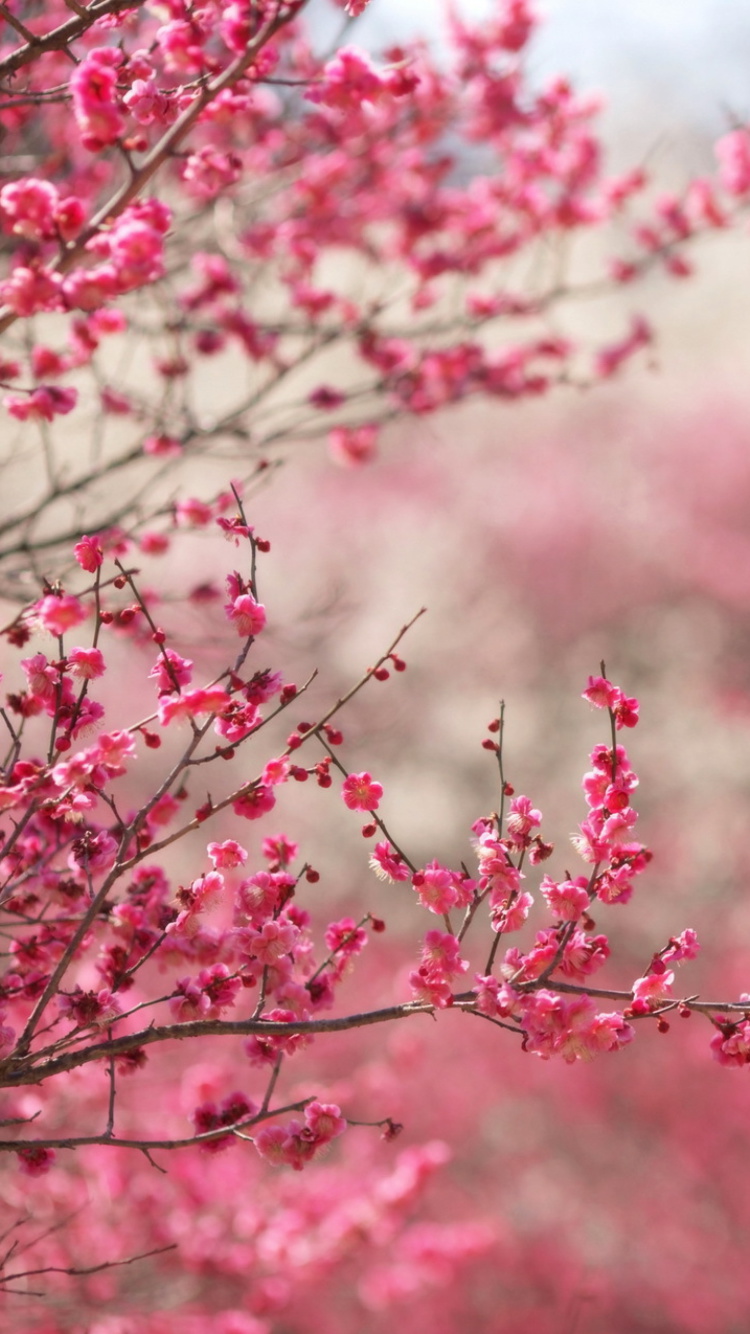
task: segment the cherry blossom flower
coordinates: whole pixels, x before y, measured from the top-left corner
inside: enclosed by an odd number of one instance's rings
[[[357,774],[351,774],[346,777],[342,786],[342,798],[349,809],[356,810],[368,811],[377,809],[383,794],[382,785],[373,780],[369,772],[364,772]]]

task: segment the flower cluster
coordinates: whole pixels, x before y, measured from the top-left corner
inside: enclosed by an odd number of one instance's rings
[[[285,436],[326,433],[334,460],[356,468],[376,457],[381,421],[396,412],[422,415],[478,393],[508,401],[543,394],[587,365],[589,378],[610,378],[653,341],[649,322],[639,313],[615,341],[588,346],[556,316],[545,329],[546,314],[573,289],[556,275],[533,291],[518,290],[517,274],[576,234],[618,223],[604,282],[624,285],[656,265],[678,278],[689,272],[688,246],[701,233],[724,227],[750,200],[748,131],[736,127],[717,146],[717,179],[700,179],[631,215],[650,182],[641,168],[608,178],[596,129],[597,103],[558,77],[537,88],[525,71],[538,20],[528,0],[502,0],[483,25],[450,16],[450,64],[419,42],[372,57],[349,42],[322,58],[298,21],[306,0],[284,0],[277,5],[208,0],[195,12],[180,1],[71,18],[65,0],[51,0],[26,46],[10,22],[0,35],[0,76],[24,69],[24,95],[0,94],[0,115],[8,160],[24,165],[0,190],[0,229],[7,240],[0,277],[0,327],[7,330],[44,312],[57,314],[53,347],[24,336],[0,366],[4,408],[14,419],[48,421],[89,406],[131,421],[140,443],[128,442],[116,462],[123,482],[141,454],[175,462],[195,440],[196,423],[169,391],[214,359],[213,384],[226,386],[211,429],[228,452],[249,430],[259,451]],[[291,347],[311,369],[312,386],[291,396],[281,426],[259,427],[258,406],[288,372]],[[129,331],[138,338],[155,380],[116,369],[100,345]],[[332,381],[321,354],[336,343],[358,362],[358,387]],[[409,319],[408,331],[382,283],[396,272]],[[215,200],[233,208],[233,246],[225,247]],[[244,395],[232,368],[237,351],[247,360],[251,386]],[[267,309],[285,311],[280,321],[254,299],[260,279],[276,296]],[[369,277],[364,285],[348,282],[342,251]],[[237,592],[235,620],[263,616]],[[171,296],[167,319],[157,289],[166,276]],[[181,502],[184,522],[203,522],[189,502]],[[365,0],[351,0],[350,17],[363,12]],[[443,312],[447,300],[453,313],[447,335]]]

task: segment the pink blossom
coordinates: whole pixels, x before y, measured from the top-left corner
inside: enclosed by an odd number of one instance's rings
[[[377,425],[364,425],[356,428],[338,427],[332,429],[328,435],[329,451],[334,461],[348,467],[358,467],[371,462],[376,457],[378,429]]]
[[[261,781],[265,785],[270,787],[278,785],[285,782],[288,778],[290,767],[288,759],[282,757],[269,760],[264,769]]]
[[[250,593],[245,593],[240,595],[226,608],[228,619],[234,622],[238,634],[242,637],[256,636],[262,631],[266,623],[266,613],[263,604],[258,603]]]
[[[247,852],[236,840],[230,839],[221,843],[213,842],[208,844],[207,851],[215,869],[224,869],[246,864],[248,856]]]
[[[96,746],[92,748],[92,752],[96,757],[97,761],[103,765],[110,776],[118,776],[124,772],[124,761],[135,756],[136,750],[135,738],[130,731],[122,729],[109,733],[102,733],[98,738]]]
[[[54,237],[54,221],[59,199],[57,190],[52,183],[31,177],[6,184],[0,191],[0,215],[6,230],[18,236],[38,240]]]
[[[176,994],[169,999],[169,1008],[173,1018],[177,1023],[186,1022],[203,1017],[208,1011],[210,1004],[208,997],[198,983],[187,977],[176,982]]]
[[[208,1017],[218,1017],[225,1010],[231,1008],[242,990],[242,982],[240,978],[231,976],[228,966],[222,963],[217,963],[206,969],[202,969],[198,976],[198,982],[209,1002],[209,1007],[206,1013]]]
[[[158,703],[158,714],[161,725],[166,726],[176,719],[193,718],[205,713],[219,713],[229,705],[231,699],[219,685],[186,691],[180,694],[162,695]]]
[[[285,834],[280,834],[275,836],[264,838],[262,845],[263,856],[271,862],[275,862],[282,866],[287,866],[297,857],[299,850],[298,844],[287,838]]]
[[[285,1033],[275,1033],[259,1034],[248,1039],[242,1046],[251,1064],[255,1066],[264,1066],[273,1065],[280,1054],[291,1055],[310,1044],[310,1036],[292,1031]],[[275,1007],[264,1014],[263,1019],[273,1023],[292,1024],[300,1018],[308,1018],[307,1010],[300,1016],[291,1010]],[[294,1125],[301,1125],[295,1121]]]
[[[187,498],[177,502],[175,506],[175,521],[179,527],[205,527],[212,519],[212,509],[208,504],[195,498]]]
[[[182,442],[177,438],[164,433],[149,435],[143,440],[143,450],[145,454],[157,457],[167,458],[180,456],[183,451]]]
[[[170,99],[160,91],[153,78],[133,80],[130,89],[123,98],[123,102],[137,122],[142,125],[150,125],[157,121],[163,121],[168,115],[171,106]]]
[[[55,1150],[37,1146],[19,1147],[14,1150],[18,1157],[20,1170],[26,1175],[32,1177],[42,1176],[48,1172],[54,1163],[56,1156]]]
[[[738,128],[723,136],[716,144],[715,151],[719,164],[719,176],[722,185],[730,195],[739,196],[747,194],[750,190],[750,135],[746,128]]]
[[[327,927],[325,933],[325,940],[329,951],[343,957],[352,957],[360,953],[367,943],[367,934],[363,928],[358,927],[353,918],[344,918],[337,922],[330,923]]]
[[[518,796],[511,800],[509,812],[507,819],[507,833],[508,837],[514,845],[520,847],[525,845],[531,834],[532,830],[540,825],[542,817],[541,812],[533,807],[529,798],[525,796]]]
[[[73,870],[78,870],[90,875],[104,873],[114,865],[118,850],[118,842],[104,830],[93,836],[90,832],[75,840],[67,863]]]
[[[260,716],[257,708],[254,704],[240,705],[235,698],[215,721],[214,728],[217,734],[223,737],[232,745],[244,739],[259,724]]]
[[[604,965],[611,952],[607,938],[604,934],[590,935],[581,930],[575,930],[568,939],[563,954],[560,967],[563,974],[577,981],[583,981],[594,972]],[[551,941],[551,938],[544,933],[538,933],[537,940]]]
[[[439,1009],[446,1008],[452,1005],[452,989],[450,983],[441,975],[432,973],[428,967],[423,966],[410,972],[408,979],[412,994],[414,999]]]
[[[492,975],[476,975],[476,1006],[480,1013],[493,1017],[497,1017],[507,1019],[513,1017],[519,1000],[519,994],[505,982]]]
[[[79,1027],[101,1026],[111,1022],[121,1011],[120,1001],[113,994],[109,988],[102,988],[98,992],[90,991],[85,992],[77,984],[72,993],[66,994],[62,993],[58,995],[57,1002],[60,1014],[67,1016]]]
[[[634,1000],[638,1002],[646,1002],[649,1006],[653,1003],[671,999],[675,975],[673,971],[663,971],[659,973],[653,972],[637,979],[633,985],[632,991]]]
[[[381,784],[373,780],[369,772],[365,772],[357,774],[351,774],[346,777],[342,785],[342,796],[345,803],[350,810],[371,811],[377,809],[383,794],[383,789]]]
[[[165,827],[178,813],[180,809],[180,802],[171,793],[163,793],[154,803],[148,812],[147,823],[149,830]]]
[[[0,283],[0,299],[19,316],[29,316],[39,312],[59,310],[63,304],[61,296],[63,281],[59,273],[39,265],[26,267],[20,263],[12,271],[9,277]]]
[[[608,870],[598,877],[596,884],[596,897],[603,903],[624,905],[632,898],[633,888],[631,867],[627,863],[613,870]]]
[[[366,56],[354,47],[341,47],[326,65],[319,81],[307,88],[306,96],[310,101],[343,111],[359,112],[362,102],[376,102],[386,89],[385,81]]]
[[[511,894],[506,900],[499,902],[494,893],[491,897],[491,910],[490,917],[492,929],[497,932],[504,934],[519,930],[528,918],[530,910],[533,905],[533,897],[529,892]]]
[[[259,931],[253,932],[251,937],[246,938],[245,949],[251,958],[255,958],[264,966],[273,965],[283,956],[292,952],[299,937],[299,929],[290,922],[279,919],[265,923]]]
[[[218,1106],[212,1102],[207,1102],[195,1108],[192,1119],[197,1135],[206,1134],[221,1128],[248,1122],[258,1111],[257,1105],[240,1092],[235,1092],[223,1100]],[[204,1153],[217,1154],[236,1142],[231,1133],[224,1135],[217,1135],[203,1142],[200,1147]]]
[[[141,551],[145,554],[158,556],[163,554],[169,549],[170,543],[170,539],[166,534],[155,532],[143,532],[139,538],[139,544]]]
[[[718,1030],[711,1039],[710,1046],[712,1056],[721,1064],[727,1066],[741,1067],[750,1063],[750,1021],[744,1019],[736,1023],[732,1023],[726,1020],[718,1025]]]
[[[365,10],[370,0],[336,0],[336,2],[342,8],[353,18],[359,17]]]
[[[469,963],[460,956],[460,943],[454,935],[436,930],[430,930],[425,935],[421,958],[423,963],[430,971],[432,975],[447,978],[457,977],[466,972]]]
[[[368,863],[380,879],[392,881],[405,881],[409,879],[410,873],[408,866],[403,862],[400,855],[391,846],[387,841],[376,844]]]
[[[589,906],[588,878],[583,876],[557,883],[545,875],[540,886],[540,891],[556,919],[563,921],[576,921]]]
[[[225,897],[226,883],[224,878],[219,871],[215,870],[206,873],[191,883],[189,891],[192,900],[189,906],[192,912],[201,912],[214,907]]]
[[[589,676],[586,688],[582,694],[583,698],[596,707],[613,709],[620,698],[621,691],[605,678],[601,676]]]
[[[0,1057],[3,1057],[13,1050],[16,1040],[16,1031],[4,1022],[4,1015],[0,1012]]]
[[[51,385],[43,385],[24,397],[6,395],[2,402],[10,415],[21,421],[32,419],[51,421],[58,415],[67,415],[76,405],[78,393],[75,389]]]
[[[71,595],[58,595],[49,594],[35,604],[35,616],[41,628],[56,636],[61,636],[68,630],[80,624],[88,615],[86,608],[77,598]]]
[[[208,200],[223,192],[240,178],[243,160],[233,152],[223,152],[209,145],[205,145],[189,155],[183,169],[183,178],[191,188],[191,192],[201,199]]]
[[[31,696],[45,704],[50,704],[54,708],[61,679],[59,669],[51,664],[44,654],[36,654],[31,659],[21,659],[21,666],[26,676],[28,689]]]
[[[238,815],[250,820],[254,820],[260,818],[267,813],[274,807],[276,800],[274,789],[262,784],[257,784],[239,797],[232,804],[232,810]]]
[[[671,937],[668,948],[661,955],[662,963],[677,963],[687,960],[692,960],[696,958],[700,950],[697,934],[692,928],[686,928],[679,936]]]
[[[260,1156],[273,1165],[279,1166],[287,1163],[290,1157],[292,1140],[290,1135],[286,1128],[280,1125],[264,1126],[255,1134],[254,1140],[255,1146]]]
[[[67,654],[67,659],[71,675],[83,679],[96,679],[102,676],[106,670],[106,666],[102,651],[96,648],[83,648],[77,647],[70,650]]]
[[[95,573],[96,569],[100,567],[103,561],[103,550],[97,539],[85,534],[74,547],[74,556],[80,567],[90,573]]]
[[[114,266],[110,264],[101,264],[91,268],[75,270],[64,278],[62,288],[67,305],[72,309],[93,312],[117,295],[121,290],[118,275]],[[108,410],[113,411],[113,400],[110,393],[106,401]]]
[[[154,281],[164,275],[164,238],[160,229],[149,222],[140,218],[123,215],[108,238],[109,252],[116,269],[120,291],[125,292]]]
[[[175,692],[175,686],[181,687],[190,683],[192,679],[193,661],[183,657],[172,648],[163,649],[149,673],[149,678],[155,678],[160,691],[170,693]]]
[[[347,1124],[338,1106],[332,1103],[324,1104],[315,1099],[306,1107],[304,1115],[307,1129],[318,1143],[327,1143],[344,1133]]]
[[[117,73],[114,67],[121,59],[120,53],[114,48],[97,48],[89,52],[71,74],[69,82],[74,112],[81,134],[81,144],[90,151],[96,152],[118,140],[125,128],[125,119],[117,105]]]
[[[650,325],[641,317],[634,317],[628,332],[620,339],[599,349],[595,357],[595,373],[598,378],[604,379],[609,378],[618,372],[621,368],[636,352],[652,343],[653,335]]]

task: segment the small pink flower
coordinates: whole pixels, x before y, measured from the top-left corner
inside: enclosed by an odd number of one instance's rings
[[[183,449],[182,442],[177,438],[164,434],[146,436],[143,442],[143,449],[144,453],[151,456],[164,458],[181,456]]]
[[[426,933],[421,957],[422,963],[428,967],[432,975],[447,978],[458,976],[467,971],[469,964],[460,956],[460,944],[457,938],[449,933],[436,930],[431,930]]]
[[[11,416],[19,420],[39,420],[52,421],[56,415],[66,415],[73,410],[77,401],[78,391],[71,388],[67,389],[53,385],[43,385],[24,397],[9,395],[3,399],[3,404]]]
[[[18,1157],[20,1170],[26,1175],[34,1177],[46,1174],[55,1161],[55,1151],[41,1146],[31,1146],[26,1148],[20,1147],[14,1150]]]
[[[6,229],[16,235],[35,240],[54,238],[54,224],[58,201],[58,192],[53,184],[32,177],[28,177],[5,185],[0,192],[0,216]]]
[[[237,597],[227,608],[227,615],[229,620],[233,621],[238,633],[242,637],[255,636],[262,631],[266,623],[266,614],[264,604],[257,603],[254,597],[249,593],[244,593]]]
[[[274,807],[276,800],[273,788],[259,784],[246,793],[236,799],[232,804],[233,811],[239,816],[252,820],[260,818]]]
[[[151,555],[163,555],[169,548],[170,544],[170,540],[166,534],[155,532],[144,532],[139,539],[139,547],[144,554]]]
[[[456,884],[457,877],[451,870],[434,862],[412,876],[412,883],[417,892],[421,905],[439,916],[444,916],[456,905],[459,897]]]
[[[711,1040],[710,1045],[712,1056],[721,1064],[727,1066],[744,1066],[750,1063],[750,1022],[744,1020],[735,1024],[723,1023]]]
[[[540,891],[555,918],[561,921],[576,921],[589,906],[588,880],[583,876],[557,883],[545,875],[540,886]]]
[[[364,425],[358,428],[336,427],[330,431],[328,437],[330,455],[337,463],[350,467],[358,467],[371,462],[376,457],[378,429],[376,425]]]
[[[632,989],[634,1001],[645,1002],[649,1004],[671,999],[675,975],[671,970],[659,973],[650,973],[636,980]]]
[[[68,863],[72,870],[79,870],[89,875],[106,872],[115,864],[118,848],[118,842],[104,830],[95,835],[86,834],[81,838],[74,841],[71,852],[68,858]]]
[[[149,677],[155,678],[160,691],[168,693],[174,692],[176,686],[183,687],[191,682],[193,664],[192,660],[184,658],[172,648],[166,648],[160,655],[149,673]]]
[[[285,758],[274,758],[267,763],[264,769],[262,777],[262,783],[267,786],[271,787],[286,782],[290,768],[289,760]]]
[[[38,312],[60,310],[63,304],[62,297],[63,280],[57,272],[38,265],[33,267],[20,264],[11,270],[8,278],[0,283],[0,299],[6,304],[19,316],[29,316]],[[49,386],[44,386],[30,395],[30,402],[44,392],[49,390]],[[41,411],[36,415],[45,415]]]
[[[212,519],[212,510],[209,505],[195,498],[188,498],[175,504],[175,521],[179,527],[205,527]]]
[[[676,963],[686,960],[692,960],[696,958],[700,950],[700,945],[695,931],[687,927],[679,936],[671,938],[667,950],[662,953],[662,962],[666,964],[667,962]]]
[[[398,854],[388,842],[382,842],[375,845],[374,849],[369,861],[369,865],[380,879],[392,881],[404,881],[409,879],[409,869]]]
[[[621,692],[605,678],[601,676],[589,676],[586,688],[581,696],[597,708],[613,708],[618,701]]]
[[[741,196],[750,192],[750,135],[745,128],[739,128],[722,137],[716,145],[715,152],[719,162],[719,177],[722,185],[727,192],[735,196]]]
[[[84,648],[76,647],[69,651],[67,659],[71,674],[75,677],[86,679],[95,679],[102,676],[106,670],[106,666],[102,652],[96,648]]]
[[[528,891],[511,896],[503,903],[496,903],[493,895],[491,915],[491,924],[494,931],[504,934],[519,930],[528,918],[530,910],[533,905],[533,897]]]
[[[271,966],[284,956],[292,952],[300,934],[299,929],[291,922],[280,920],[265,923],[259,932],[255,933],[250,946],[251,956],[257,959],[265,966]]]
[[[358,774],[350,774],[344,781],[342,787],[342,798],[349,809],[354,810],[371,811],[376,810],[383,795],[382,785],[373,780],[368,771]]]
[[[160,723],[165,726],[175,719],[192,718],[205,713],[219,713],[229,705],[231,699],[220,686],[213,686],[160,697],[158,705],[158,714]]]
[[[215,869],[223,869],[245,864],[248,858],[248,853],[236,840],[230,839],[221,843],[213,842],[208,844],[207,851]]]
[[[147,825],[150,830],[166,826],[176,816],[180,809],[180,802],[171,793],[163,793],[151,807],[147,816]]]
[[[323,1104],[314,1099],[305,1110],[305,1120],[307,1129],[319,1143],[329,1142],[334,1138],[345,1132],[347,1123],[338,1106],[334,1104]]]
[[[94,573],[101,565],[103,561],[103,551],[97,539],[85,534],[74,547],[74,556],[80,567],[90,573]]]
[[[37,620],[42,629],[56,636],[61,636],[68,630],[80,624],[87,616],[87,610],[78,599],[70,595],[55,596],[51,594],[46,596],[37,603],[35,608]]]
[[[272,1164],[279,1166],[287,1163],[290,1144],[290,1135],[284,1127],[279,1125],[264,1126],[255,1134],[254,1141],[256,1149],[260,1156]]]
[[[117,72],[113,66],[119,63],[122,54],[114,48],[97,48],[89,52],[70,76],[69,86],[72,97],[74,114],[80,131],[81,144],[91,152],[97,152],[116,141],[124,131],[126,122],[117,105]]]

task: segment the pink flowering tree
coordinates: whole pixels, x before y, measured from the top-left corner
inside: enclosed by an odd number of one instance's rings
[[[496,17],[479,28],[451,19],[451,62],[438,62],[424,43],[387,51],[376,60],[354,46],[347,29],[361,2],[339,11],[344,34],[338,49],[321,55],[300,24],[305,0],[143,4],[104,0],[84,5],[55,0],[41,8],[15,0],[3,7],[0,34],[0,106],[9,176],[0,193],[0,319],[9,505],[0,532],[5,590],[17,596],[32,554],[49,553],[53,564],[82,532],[123,529],[151,540],[154,514],[174,506],[168,476],[195,455],[216,460],[217,489],[226,483],[227,461],[242,476],[298,443],[326,435],[334,458],[353,467],[373,458],[379,431],[395,414],[427,414],[478,393],[507,403],[611,376],[653,337],[641,311],[620,312],[620,332],[587,341],[566,328],[565,306],[573,296],[626,286],[656,266],[682,278],[693,237],[729,225],[750,194],[750,146],[744,130],[734,130],[719,143],[719,175],[691,182],[680,195],[640,197],[649,183],[643,169],[608,177],[596,128],[597,104],[560,77],[536,89],[525,72],[536,20],[528,0],[498,3]],[[576,259],[587,233],[603,233],[612,222],[609,260],[596,272]],[[30,479],[19,441],[38,440],[43,466]],[[200,522],[199,504],[180,511],[187,522]]]
[[[625,285],[656,264],[683,278],[693,237],[730,224],[750,193],[750,140],[736,129],[719,144],[719,175],[649,204],[597,279],[559,265],[579,235],[629,216],[645,175],[605,176],[593,105],[561,79],[535,91],[523,66],[535,19],[525,0],[508,0],[482,29],[452,20],[454,66],[443,68],[421,43],[371,59],[347,40],[323,57],[301,28],[301,0],[203,4],[0,4],[0,111],[13,173],[0,190],[2,363],[9,505],[0,525],[6,642],[0,903],[7,949],[0,989],[1,1149],[24,1176],[64,1180],[59,1193],[77,1199],[76,1164],[106,1154],[122,1191],[134,1160],[153,1176],[139,1198],[157,1199],[163,1160],[187,1160],[185,1198],[223,1150],[298,1172],[348,1133],[395,1139],[401,1126],[389,1106],[304,1063],[325,1040],[452,1011],[502,1030],[497,1041],[570,1064],[621,1050],[647,1022],[666,1032],[673,1013],[704,1021],[707,1048],[723,1066],[750,1060],[750,997],[701,1001],[675,971],[699,949],[688,925],[657,942],[640,975],[611,984],[606,918],[628,904],[650,857],[636,836],[635,775],[621,738],[638,722],[638,703],[599,671],[583,691],[604,724],[586,775],[574,870],[556,862],[532,798],[516,794],[506,772],[501,708],[483,743],[496,772],[452,865],[404,847],[384,786],[344,744],[343,714],[355,695],[403,672],[405,626],[350,686],[310,713],[304,707],[311,681],[292,681],[264,644],[285,608],[265,604],[263,577],[270,544],[255,530],[254,490],[277,449],[326,434],[335,461],[356,466],[373,458],[379,429],[395,415],[426,414],[477,393],[508,401],[610,377],[653,336],[640,313],[615,338],[584,343],[560,332],[567,299],[593,285]],[[306,784],[359,817],[369,850],[353,871],[364,889],[359,913],[331,920],[316,868],[292,828],[277,822],[288,791]],[[185,612],[158,593],[160,559],[186,550],[196,530],[232,543],[232,565],[180,592],[190,614],[204,617],[205,642],[188,651]],[[380,949],[390,901],[399,913],[406,894],[420,938],[397,997],[370,987],[362,951]],[[84,1272],[57,1239],[27,1265],[11,1228],[2,1270],[8,1300],[42,1269]],[[415,1197],[443,1150],[406,1155],[381,1201]],[[345,1217],[361,1185],[349,1171],[332,1191]],[[145,1250],[153,1257],[176,1240],[150,1226]],[[249,1334],[264,1328],[262,1303],[234,1327]],[[89,1270],[111,1270],[113,1234],[104,1230],[105,1251]],[[285,1266],[267,1264],[268,1310]],[[195,475],[213,479],[202,498],[186,487]],[[129,1260],[142,1253],[131,1218]],[[216,1068],[194,1073],[209,1051]],[[481,1228],[465,1248],[481,1252]]]

